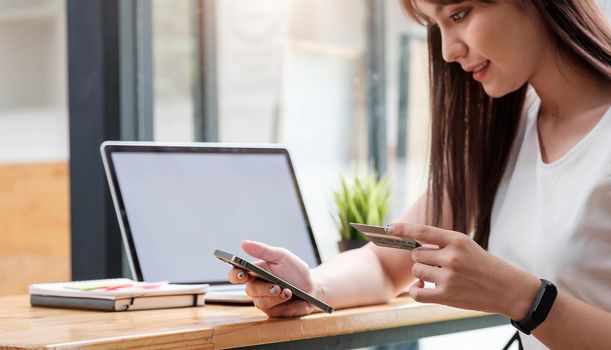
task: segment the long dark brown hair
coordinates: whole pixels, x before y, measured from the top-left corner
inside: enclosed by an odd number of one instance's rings
[[[442,57],[441,33],[437,26],[429,26],[428,33],[430,89],[432,114],[429,183],[427,214],[429,224],[440,226],[444,199],[450,203],[453,230],[473,235],[473,239],[481,246],[487,250],[489,238],[492,208],[498,187],[508,162],[509,154],[517,132],[527,89],[526,85],[500,98],[491,98],[484,91],[481,85],[473,80],[470,75],[462,70],[459,64],[445,62]],[[611,33],[604,16],[592,0],[532,0],[542,19],[560,51],[588,69],[611,80]],[[409,17],[424,24],[425,20],[412,0],[400,0]],[[461,0],[429,0],[433,3],[444,4],[462,3]]]

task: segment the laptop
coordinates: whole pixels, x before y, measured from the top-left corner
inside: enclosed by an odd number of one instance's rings
[[[168,281],[172,283],[207,283],[211,285],[205,299],[210,302],[227,302],[248,303],[252,302],[244,291],[244,286],[229,284],[227,277],[229,267],[214,256],[213,252],[217,249],[245,256],[240,246],[241,240],[258,240],[270,245],[286,247],[312,267],[319,265],[321,260],[299,188],[288,150],[278,145],[247,145],[212,143],[172,143],[107,141],[102,144],[100,149],[132,276],[139,281]]]

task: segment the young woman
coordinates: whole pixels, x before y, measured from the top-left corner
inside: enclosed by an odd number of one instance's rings
[[[611,343],[611,134],[611,32],[605,18],[592,0],[500,0],[496,1],[402,0],[408,14],[428,27],[432,108],[432,136],[429,190],[388,229],[392,235],[413,237],[425,245],[411,252],[369,245],[354,251],[346,252],[310,271],[304,262],[284,249],[249,241],[242,243],[246,253],[261,260],[261,265],[338,308],[385,302],[410,285],[409,293],[415,300],[503,314],[515,321],[526,349],[553,348],[608,348]],[[233,269],[228,276],[233,283],[244,283],[256,306],[271,316],[295,316],[313,312],[313,307],[303,302],[289,300],[291,292],[251,278],[242,271]],[[435,283],[435,288],[424,288],[424,281]]]

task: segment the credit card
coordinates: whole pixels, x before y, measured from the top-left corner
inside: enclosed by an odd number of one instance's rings
[[[407,237],[402,237],[390,235],[385,231],[384,227],[354,223],[350,223],[351,226],[361,233],[370,241],[379,246],[401,249],[412,250],[420,246],[420,244],[414,240]]]

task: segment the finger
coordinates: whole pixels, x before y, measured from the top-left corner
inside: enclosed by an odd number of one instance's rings
[[[452,235],[452,231],[445,230],[431,226],[426,225],[402,223],[394,223],[389,225],[388,232],[389,234],[399,236],[412,238],[422,244],[423,243],[433,244],[442,247],[447,245]]]
[[[442,269],[438,268],[439,267],[419,263],[415,263],[412,267],[412,272],[413,276],[423,281],[438,283],[441,278],[441,274],[443,273]]]
[[[295,317],[309,314],[316,310],[312,305],[304,301],[299,299],[294,300],[280,304],[272,308],[264,311],[271,317]]]
[[[434,266],[446,266],[447,260],[444,256],[444,251],[437,248],[427,247],[420,247],[413,250],[411,255],[413,260],[418,263]]]
[[[439,303],[438,292],[434,289],[426,288],[423,281],[420,280],[410,286],[408,290],[410,297],[416,301],[424,303]]]
[[[281,287],[273,283],[267,282],[260,280],[256,279],[247,283],[245,290],[248,295],[252,297],[277,297],[281,295],[282,289]]]
[[[252,262],[252,264],[257,266],[267,271],[270,271],[271,269],[270,263],[267,262],[269,261],[259,260],[258,261]]]
[[[275,296],[269,297],[270,296],[262,297],[258,297],[252,299],[256,307],[263,310],[267,310],[286,302],[290,299],[291,294],[289,290],[285,289],[279,296]]]
[[[242,249],[249,255],[256,258],[263,260],[270,263],[274,263],[286,256],[287,252],[284,248],[270,246],[260,242],[254,241],[250,241],[246,240],[241,243]]]
[[[238,284],[239,283],[245,283],[252,279],[252,277],[245,271],[244,270],[235,268],[231,268],[228,273],[228,279],[230,283]]]

